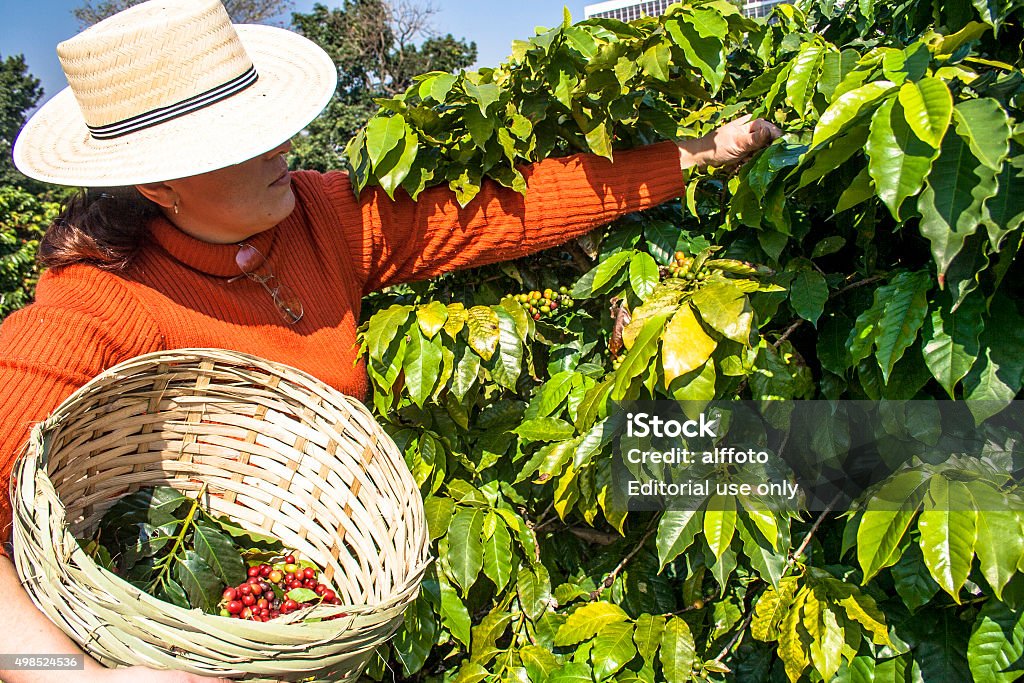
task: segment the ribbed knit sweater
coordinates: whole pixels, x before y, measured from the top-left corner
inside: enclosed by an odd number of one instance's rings
[[[150,236],[126,273],[115,274],[82,264],[43,272],[33,304],[7,317],[0,329],[0,529],[7,540],[11,510],[7,492],[11,469],[32,425],[43,419],[77,388],[116,363],[148,352],[191,347],[227,348],[301,368],[344,393],[364,400],[368,386],[364,364],[354,365],[361,296],[386,286],[433,277],[449,271],[511,259],[560,244],[628,212],[647,208],[680,195],[682,186],[678,149],[672,142],[615,154],[615,162],[583,155],[547,160],[522,169],[529,188],[524,196],[487,181],[478,196],[463,210],[445,186],[426,190],[415,203],[407,197],[392,202],[380,189],[367,189],[357,200],[344,173],[295,172],[291,175],[297,202],[293,213],[280,224],[247,240],[264,254],[280,282],[293,289],[304,306],[304,316],[295,326],[282,322],[268,293],[258,282],[238,277],[237,246],[212,244],[191,238],[162,217],[151,221]]]

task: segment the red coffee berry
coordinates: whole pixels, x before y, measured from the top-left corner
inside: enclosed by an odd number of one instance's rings
[[[314,589],[315,594],[322,596],[327,589],[325,585],[319,582]]]
[[[242,610],[244,605],[240,601],[236,600],[232,600],[227,603],[226,608],[229,613],[233,614],[237,614]]]
[[[285,558],[284,562],[287,564],[294,564],[296,560],[294,555],[289,555]]]
[[[263,588],[261,583],[257,582],[252,584],[250,590],[253,595],[259,595],[263,592]]]
[[[237,592],[234,588],[228,587],[223,591],[222,596],[223,601],[230,601],[234,600],[237,596]]]
[[[257,600],[250,594],[244,594],[241,599],[242,603],[246,606],[250,606],[254,604]]]
[[[245,619],[251,619],[253,615],[250,607],[244,607],[239,614],[240,618]]]
[[[264,578],[268,577],[272,569],[270,565],[264,564],[260,566],[260,576]]]
[[[325,601],[333,601],[336,597],[335,591],[328,589],[323,593],[323,597]]]
[[[271,571],[267,577],[271,583],[277,584],[281,582],[284,577],[284,573],[276,569]]]
[[[247,583],[238,586],[237,592],[242,595],[247,595],[251,594],[252,590],[252,585]]]
[[[248,577],[255,577],[259,576],[260,570],[259,566],[250,566],[247,571]]]
[[[256,601],[256,607],[261,610],[267,610],[269,607],[269,602],[265,598],[261,598]]]
[[[316,578],[316,570],[311,567],[307,567],[303,569],[303,575],[305,579],[312,579]]]

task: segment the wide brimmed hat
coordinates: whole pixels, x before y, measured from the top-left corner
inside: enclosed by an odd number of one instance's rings
[[[58,46],[57,51],[69,85],[37,111],[16,138],[13,156],[17,168],[30,177],[57,184],[98,187],[119,186],[189,177],[240,163],[276,147],[299,132],[324,109],[336,89],[337,69],[325,51],[310,40],[285,29],[259,25],[233,25],[219,0],[150,0],[107,18]]]

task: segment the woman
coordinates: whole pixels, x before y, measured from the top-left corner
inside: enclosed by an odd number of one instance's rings
[[[770,123],[745,119],[725,125],[705,138],[617,153],[615,163],[587,155],[543,161],[523,169],[529,188],[525,197],[490,183],[462,210],[447,187],[425,191],[416,203],[368,189],[357,201],[343,173],[288,172],[285,160],[291,138],[321,111],[335,91],[336,67],[319,47],[289,31],[263,26],[232,26],[218,0],[158,0],[123,11],[57,47],[70,86],[43,107],[24,128],[14,148],[15,163],[26,174],[48,182],[99,188],[74,201],[46,234],[40,256],[47,270],[39,280],[35,303],[7,318],[0,330],[0,482],[6,486],[13,461],[30,428],[82,384],[114,364],[146,352],[185,347],[228,347],[299,367],[344,392],[363,399],[367,389],[365,370],[352,363],[361,296],[385,286],[516,257],[555,245],[631,211],[647,208],[680,195],[682,167],[736,163],[780,134]],[[0,557],[0,587],[9,621],[20,627],[7,635],[4,651],[21,654],[78,652],[75,645],[30,604],[7,557]],[[201,677],[142,669],[108,670],[89,659],[83,672],[0,671],[6,683],[52,680],[194,681]],[[0,528],[8,539],[10,503],[2,496]]]

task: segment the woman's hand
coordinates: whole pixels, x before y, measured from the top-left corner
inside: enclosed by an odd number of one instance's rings
[[[109,669],[97,672],[92,680],[114,683],[171,683],[229,683],[229,679],[206,677],[180,671],[164,670],[158,670],[137,666],[120,669]]]
[[[711,166],[719,168],[741,164],[752,155],[781,136],[782,132],[777,126],[763,119],[753,119],[749,114],[722,125],[701,138],[685,140],[679,143],[682,168]]]

